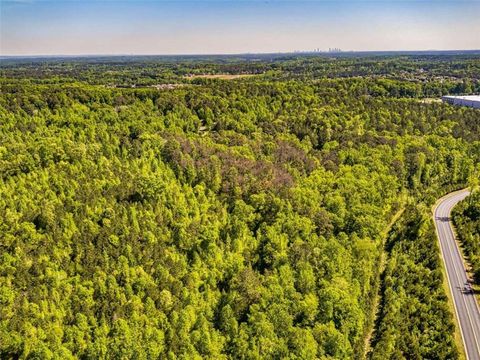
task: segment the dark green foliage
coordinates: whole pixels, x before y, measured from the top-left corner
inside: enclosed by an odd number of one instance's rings
[[[452,216],[460,242],[462,242],[465,253],[472,267],[473,276],[476,283],[480,285],[480,193],[477,191],[456,206],[452,212]]]
[[[373,350],[370,355],[370,359],[454,359],[458,357],[452,334],[454,327],[443,286],[442,265],[439,255],[438,243],[430,216],[425,215],[425,211],[410,206],[405,212],[401,220],[397,222],[391,231],[387,243],[388,259],[385,271],[382,291],[383,299],[375,338],[373,342]]]

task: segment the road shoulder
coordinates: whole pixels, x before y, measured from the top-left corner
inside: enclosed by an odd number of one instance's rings
[[[438,246],[440,250],[440,255],[442,259],[442,264],[443,286],[448,298],[448,305],[453,316],[455,327],[455,333],[454,335],[456,344],[459,351],[459,358],[463,360],[467,359],[466,354],[465,345],[460,324],[458,318],[459,317],[458,312],[454,303],[452,288],[450,285],[444,256],[439,236],[436,221],[436,211],[438,206],[447,198],[457,193],[464,192],[467,188],[465,188],[447,194],[438,199],[432,207],[432,220],[434,225]],[[450,219],[449,223],[454,235],[458,247],[458,242],[454,226]],[[461,255],[465,263],[465,258],[461,247],[459,247]]]

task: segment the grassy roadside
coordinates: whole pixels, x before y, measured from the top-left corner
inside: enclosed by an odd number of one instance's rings
[[[447,279],[447,275],[444,262],[442,260],[442,265],[441,269],[443,278],[443,287],[448,298],[448,306],[452,315],[453,320],[455,325],[455,329],[454,336],[456,345],[459,352],[459,359],[466,360],[466,356],[465,349],[464,345],[456,312],[454,305],[453,298],[449,284]]]
[[[458,205],[463,202],[459,202],[452,210],[452,220],[450,221],[457,245],[459,249],[460,253],[464,260],[467,276],[472,282],[472,286],[474,290],[474,295],[476,298],[478,304],[480,304],[480,284],[473,281],[474,277],[474,273],[472,264],[470,258],[466,252],[465,245],[460,236],[458,236],[457,229],[453,219],[453,213]],[[480,191],[480,187],[474,187],[471,189],[471,193],[476,193]],[[467,197],[464,201],[465,201],[469,198]]]
[[[380,306],[382,300],[381,287],[383,282],[382,278],[387,264],[387,251],[383,250],[380,254],[378,272],[376,278],[375,288],[376,292],[372,301],[371,312],[366,327],[367,331],[364,337],[364,351],[355,355],[355,359],[363,359],[367,358],[371,355],[373,350],[372,341],[375,336],[375,331],[377,331],[377,322],[381,311]],[[434,215],[429,221],[433,221],[432,228],[435,232],[436,240],[439,247],[439,252],[438,256],[442,258],[440,268],[442,275],[442,288],[448,299],[448,306],[455,328],[453,336],[455,344],[458,350],[458,355],[459,359],[466,359],[465,351],[455,310],[452,295],[448,283],[445,267],[438,238],[437,230],[434,223]],[[385,246],[385,243],[393,227],[403,214],[410,199],[405,195],[402,199],[400,208],[395,214],[388,225],[382,233],[383,242],[382,246]],[[433,215],[437,206],[445,197],[441,197],[431,208]]]
[[[392,358],[423,358],[456,359],[460,358],[454,335],[455,327],[443,284],[442,266],[435,233],[428,207],[421,203],[409,202],[404,212],[389,232],[385,246],[385,268],[382,275],[379,309],[374,332],[370,343],[371,351],[367,353],[367,359],[380,360]]]
[[[467,276],[471,281],[474,277],[474,276],[471,264],[469,260],[469,258],[465,253],[464,244],[459,240],[459,236],[457,235],[457,231],[454,224],[451,221],[452,228],[455,238],[456,243],[460,253],[464,261],[464,263],[466,270]],[[471,284],[474,290],[474,295],[478,303],[480,304],[480,285],[477,285],[473,280]]]
[[[443,279],[443,287],[448,298],[448,306],[454,320],[455,328],[454,336],[456,345],[459,352],[459,357],[461,360],[465,360],[466,358],[465,348],[458,320],[458,316],[455,308],[454,303],[452,292],[448,280],[446,271],[446,267],[443,256],[441,253],[442,260],[442,264],[441,268]],[[431,209],[432,211],[432,220],[437,238],[437,242],[439,247],[440,252],[442,252],[440,242],[438,236],[438,232],[435,223],[435,213],[436,209],[441,202],[446,196],[452,194],[450,193],[437,200]],[[455,232],[455,229],[450,221],[456,239],[457,241],[457,236]],[[463,249],[459,246],[462,256],[465,260],[465,257],[463,253]],[[462,190],[455,191],[455,192],[464,191]]]

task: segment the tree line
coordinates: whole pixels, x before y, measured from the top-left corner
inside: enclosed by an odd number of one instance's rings
[[[378,260],[385,244],[382,233],[406,197],[427,205],[447,190],[467,185],[479,165],[479,111],[436,103],[422,103],[408,94],[408,80],[347,78],[317,79],[252,78],[230,81],[199,79],[185,86],[167,90],[147,88],[111,88],[54,72],[39,82],[20,66],[5,70],[0,99],[0,302],[0,354],[2,358],[157,358],[177,359],[208,358],[277,359],[352,358],[361,353],[370,322],[372,299],[378,288]],[[392,285],[385,286],[383,320],[376,344],[388,344],[386,352],[376,345],[377,355],[450,358],[458,356],[452,338],[451,314],[447,312],[438,264],[426,223],[412,211],[408,221],[410,230],[398,230],[398,239],[392,240],[387,274]],[[409,330],[414,348],[391,338]],[[94,79],[103,79],[95,71],[97,65],[90,65]],[[425,274],[420,291],[416,280]]]

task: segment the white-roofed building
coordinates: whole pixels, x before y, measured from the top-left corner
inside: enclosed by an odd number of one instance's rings
[[[474,108],[480,109],[480,95],[473,95],[469,96],[443,96],[441,101],[451,104],[451,105],[466,106]]]

